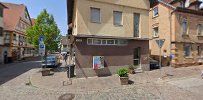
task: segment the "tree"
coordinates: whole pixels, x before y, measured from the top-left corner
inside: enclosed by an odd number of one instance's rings
[[[58,48],[60,41],[60,30],[59,30],[57,25],[54,19],[53,15],[49,14],[46,10],[45,8],[38,16],[36,20],[35,19],[35,24],[31,27],[26,30],[27,38],[29,42],[29,43],[33,44],[37,49],[39,45],[39,42],[38,41],[40,36],[44,36],[44,42],[46,47],[46,51],[57,51],[58,49]]]

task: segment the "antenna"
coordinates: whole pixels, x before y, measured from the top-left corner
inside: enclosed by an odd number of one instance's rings
[[[190,5],[190,0],[186,0],[185,3],[185,8],[188,8]]]

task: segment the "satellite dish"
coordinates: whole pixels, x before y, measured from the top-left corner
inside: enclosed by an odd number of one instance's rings
[[[188,8],[190,5],[190,0],[186,0],[185,4],[185,8]]]
[[[200,3],[201,1],[201,3],[199,7],[199,9],[203,9],[203,0],[198,0]]]

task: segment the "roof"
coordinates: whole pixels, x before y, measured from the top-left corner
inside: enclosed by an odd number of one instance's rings
[[[199,11],[185,8],[177,7],[176,10],[177,11],[179,12],[188,13],[196,15],[203,16],[203,11],[199,10]]]
[[[19,20],[20,20],[21,15],[23,14],[25,9],[26,9],[25,5],[21,4],[16,4],[6,3],[2,3],[9,9],[5,9],[3,15],[4,13],[4,18],[3,16],[4,22],[4,30],[14,31],[16,26],[17,25]]]
[[[186,13],[192,14],[196,15],[203,16],[203,11],[199,10],[195,10],[186,8],[179,7],[175,7],[172,5],[170,4],[173,2],[177,2],[182,0],[158,0],[158,3],[162,4],[167,7],[174,10],[174,11]],[[168,1],[169,2],[164,2],[164,1]],[[193,3],[194,3],[194,2],[193,1]]]
[[[5,8],[7,8],[5,5],[0,2],[0,5]]]

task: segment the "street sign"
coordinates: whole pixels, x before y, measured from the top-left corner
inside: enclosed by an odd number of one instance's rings
[[[161,49],[165,41],[165,39],[158,39],[160,40],[156,40],[156,42]]]
[[[45,47],[44,40],[44,36],[41,35],[39,38],[39,54],[40,56],[44,56],[45,54]]]
[[[39,43],[44,43],[44,36],[41,35],[39,38]]]
[[[45,45],[43,44],[39,44],[39,55],[44,56],[45,54]]]

